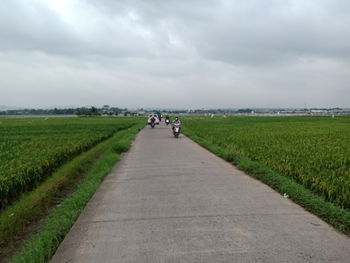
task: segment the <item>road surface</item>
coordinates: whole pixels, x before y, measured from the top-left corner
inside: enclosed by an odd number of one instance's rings
[[[147,127],[139,133],[131,149],[107,177],[89,203],[53,257],[52,262],[85,262],[148,262],[153,263],[164,262],[350,262],[350,239],[334,230],[324,222],[260,182],[246,175],[228,163],[213,155],[184,136],[176,139],[172,136],[169,127],[162,125],[153,129]]]

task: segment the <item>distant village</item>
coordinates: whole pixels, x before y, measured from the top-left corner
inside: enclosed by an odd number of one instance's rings
[[[325,115],[350,115],[350,108],[306,108],[302,109],[294,108],[273,108],[269,109],[265,108],[253,108],[231,109],[175,109],[153,108],[147,108],[131,109],[115,107],[107,105],[105,105],[99,108],[92,106],[91,107],[69,108],[36,109],[4,109],[0,110],[0,115],[65,115],[88,116],[145,116],[151,113],[157,112],[171,114],[205,115],[231,115],[266,116],[290,116],[297,115],[295,116],[316,115],[320,116]]]

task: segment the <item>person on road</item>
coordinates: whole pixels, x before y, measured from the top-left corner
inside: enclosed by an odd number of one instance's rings
[[[167,115],[166,114],[165,120],[165,124],[168,125],[170,124],[170,117]]]
[[[173,130],[175,125],[180,126],[181,126],[181,122],[178,117],[175,117],[172,123],[172,128]]]
[[[159,112],[157,113],[159,121],[163,120],[162,119],[162,115],[161,112]]]
[[[179,118],[177,117],[175,117],[172,123],[174,124],[175,123],[181,124],[181,122]]]

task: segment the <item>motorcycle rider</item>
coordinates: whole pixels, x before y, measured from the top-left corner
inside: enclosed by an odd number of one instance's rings
[[[170,118],[167,114],[165,118],[165,123],[168,123],[166,122],[170,123]]]
[[[157,113],[159,121],[163,120],[162,119],[162,115],[161,112],[159,112]]]
[[[181,123],[178,117],[175,117],[174,121],[172,123],[172,127],[173,135],[176,137],[174,138],[178,138],[181,131]]]
[[[181,126],[181,122],[178,117],[175,117],[175,118],[172,123],[172,128],[173,130],[175,125]]]
[[[153,115],[150,120],[150,123],[149,123],[152,128],[154,128],[156,119],[155,118]]]

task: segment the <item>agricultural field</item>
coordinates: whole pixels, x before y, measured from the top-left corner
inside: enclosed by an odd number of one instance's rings
[[[317,117],[313,116],[307,117],[249,117],[239,116],[226,118],[220,117],[211,118],[203,117],[193,117],[186,120],[185,125],[185,132],[191,137],[195,136],[211,143],[225,150],[226,154],[231,154],[235,156],[245,156],[266,166],[277,172],[292,178],[326,199],[346,209],[350,209],[350,117]]]
[[[6,119],[0,120],[0,208],[5,206],[13,200],[17,198],[24,192],[30,190],[48,176],[56,169],[69,160],[104,140],[110,137],[118,131],[127,129],[140,120],[133,118],[37,118],[30,119],[24,118],[22,119]]]

